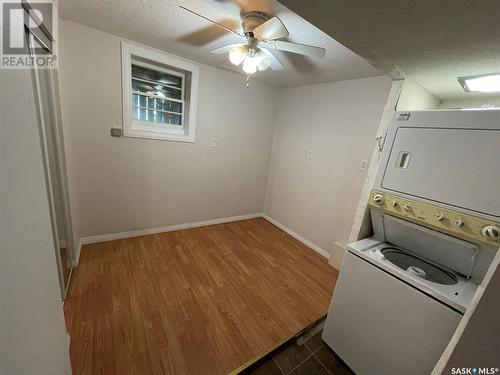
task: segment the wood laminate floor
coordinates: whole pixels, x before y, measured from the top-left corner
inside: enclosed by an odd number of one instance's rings
[[[142,374],[227,374],[241,369],[264,355],[323,317],[327,312],[338,273],[325,259],[264,219],[249,220],[83,246],[79,267],[75,269],[65,307],[66,322],[71,339],[70,351],[73,374]]]

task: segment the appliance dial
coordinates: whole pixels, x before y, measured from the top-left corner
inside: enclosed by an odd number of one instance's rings
[[[466,224],[465,223],[463,220],[459,219],[458,221],[457,219],[455,223],[457,227],[462,227]]]
[[[375,203],[380,205],[381,204],[384,202],[384,198],[383,195],[379,194],[376,194],[373,198],[373,199]]]
[[[483,228],[481,232],[483,236],[487,237],[491,239],[499,239],[500,237],[500,228],[497,227],[492,225],[488,225]]]
[[[392,201],[392,205],[393,207],[397,207],[398,206],[398,202],[396,201]]]
[[[412,211],[412,207],[408,205],[405,205],[404,208],[404,210],[408,212]]]
[[[439,214],[436,216],[436,220],[441,222],[442,221],[447,217],[443,214]]]

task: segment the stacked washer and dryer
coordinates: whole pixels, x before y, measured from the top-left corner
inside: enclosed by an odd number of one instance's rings
[[[427,374],[431,373],[472,301],[475,293],[492,262],[500,243],[500,111],[434,111],[426,112],[396,113],[387,134],[378,172],[369,202],[373,236],[350,244],[343,263],[323,333],[323,339],[358,375]]]

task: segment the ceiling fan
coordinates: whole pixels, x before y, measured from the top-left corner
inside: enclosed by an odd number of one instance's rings
[[[270,51],[274,49],[313,57],[323,58],[327,52],[324,48],[308,45],[279,40],[288,36],[289,34],[288,30],[279,18],[260,11],[250,11],[241,14],[243,33],[237,31],[225,26],[183,6],[178,6],[181,8],[208,21],[229,32],[246,39],[246,41],[221,47],[210,51],[211,53],[220,54],[229,53],[229,59],[231,63],[237,66],[241,64],[244,72],[248,75],[254,74],[258,71],[264,71],[270,68],[273,70],[280,70],[284,67],[280,62]]]

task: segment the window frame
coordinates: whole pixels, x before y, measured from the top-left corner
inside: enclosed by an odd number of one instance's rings
[[[159,51],[143,47],[122,41],[121,45],[122,59],[122,101],[123,133],[124,137],[128,137],[187,142],[195,142],[196,126],[196,116],[199,70],[198,66],[178,57]],[[180,126],[176,125],[162,124],[149,121],[133,120],[132,115],[132,96],[134,92],[132,88],[132,64],[178,76],[182,78],[181,99],[183,112],[181,117],[182,121]],[[188,98],[186,94],[186,73],[170,70],[166,66],[190,73],[190,84]],[[140,60],[148,60],[146,62]]]

